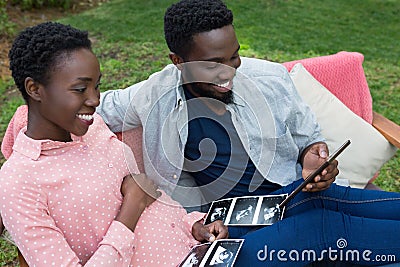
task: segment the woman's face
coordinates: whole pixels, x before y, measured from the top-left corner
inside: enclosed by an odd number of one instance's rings
[[[96,57],[90,50],[82,48],[71,52],[68,52],[58,57],[56,66],[50,73],[50,78],[46,85],[41,84],[39,105],[40,121],[40,127],[36,127],[35,136],[39,133],[42,139],[50,139],[60,141],[70,141],[70,133],[78,136],[82,136],[88,131],[88,127],[93,123],[93,115],[99,103],[100,94],[99,89],[100,80],[101,76],[99,63]]]

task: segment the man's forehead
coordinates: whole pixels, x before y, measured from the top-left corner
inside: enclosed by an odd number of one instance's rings
[[[215,59],[226,57],[226,54],[234,54],[239,48],[239,44],[235,33],[232,25],[228,25],[221,28],[216,29],[206,32],[199,33],[193,36],[193,45],[191,48],[189,53],[192,55],[197,55],[197,60],[212,61],[219,61]]]

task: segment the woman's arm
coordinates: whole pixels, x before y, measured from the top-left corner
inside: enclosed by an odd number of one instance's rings
[[[124,197],[123,200],[120,211],[115,220],[121,222],[126,226],[133,232],[139,219],[141,214],[147,206],[154,202],[157,197],[159,196],[160,192],[157,192],[157,188],[152,181],[148,180],[145,174],[133,175],[135,176],[129,175],[125,177],[121,186],[121,192]]]
[[[126,195],[115,220],[110,220],[109,226],[100,242],[92,245],[94,252],[88,251],[87,262],[83,262],[79,259],[86,256],[77,256],[66,240],[84,238],[84,236],[73,234],[74,229],[81,229],[80,222],[92,218],[87,217],[72,221],[62,229],[73,229],[69,231],[62,230],[58,225],[57,218],[51,217],[51,209],[47,203],[52,200],[41,189],[30,184],[22,186],[10,179],[3,180],[0,176],[0,181],[4,182],[0,191],[1,209],[4,224],[26,260],[30,266],[48,266],[52,263],[56,266],[128,266],[133,256],[135,242],[133,230],[141,213],[145,207],[155,200],[145,196],[132,178],[125,177],[123,187],[120,191]],[[96,209],[94,207],[91,228],[104,227],[104,223],[100,225],[100,220],[94,218]],[[93,233],[88,229],[83,231],[89,235]],[[66,193],[64,197],[69,198],[74,197]],[[136,193],[138,197],[134,198]]]

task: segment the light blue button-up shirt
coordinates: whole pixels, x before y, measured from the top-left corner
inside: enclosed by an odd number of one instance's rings
[[[225,107],[230,111],[233,124],[246,151],[258,170],[265,179],[281,185],[287,185],[301,177],[301,167],[298,161],[299,156],[306,147],[315,142],[324,141],[314,115],[310,109],[301,99],[285,67],[280,64],[262,60],[242,57],[242,64],[237,70],[233,83],[234,101]],[[181,72],[173,65],[168,65],[162,70],[152,75],[146,80],[122,90],[112,90],[101,94],[101,103],[97,111],[103,118],[112,131],[119,132],[143,125],[143,158],[146,174],[155,181],[167,192],[171,193],[183,169],[184,157],[184,149],[188,134],[188,116],[181,78]]]

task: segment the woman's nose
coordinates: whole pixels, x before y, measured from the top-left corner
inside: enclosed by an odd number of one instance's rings
[[[99,90],[94,90],[88,94],[85,104],[89,106],[96,107],[100,104],[100,94]]]

